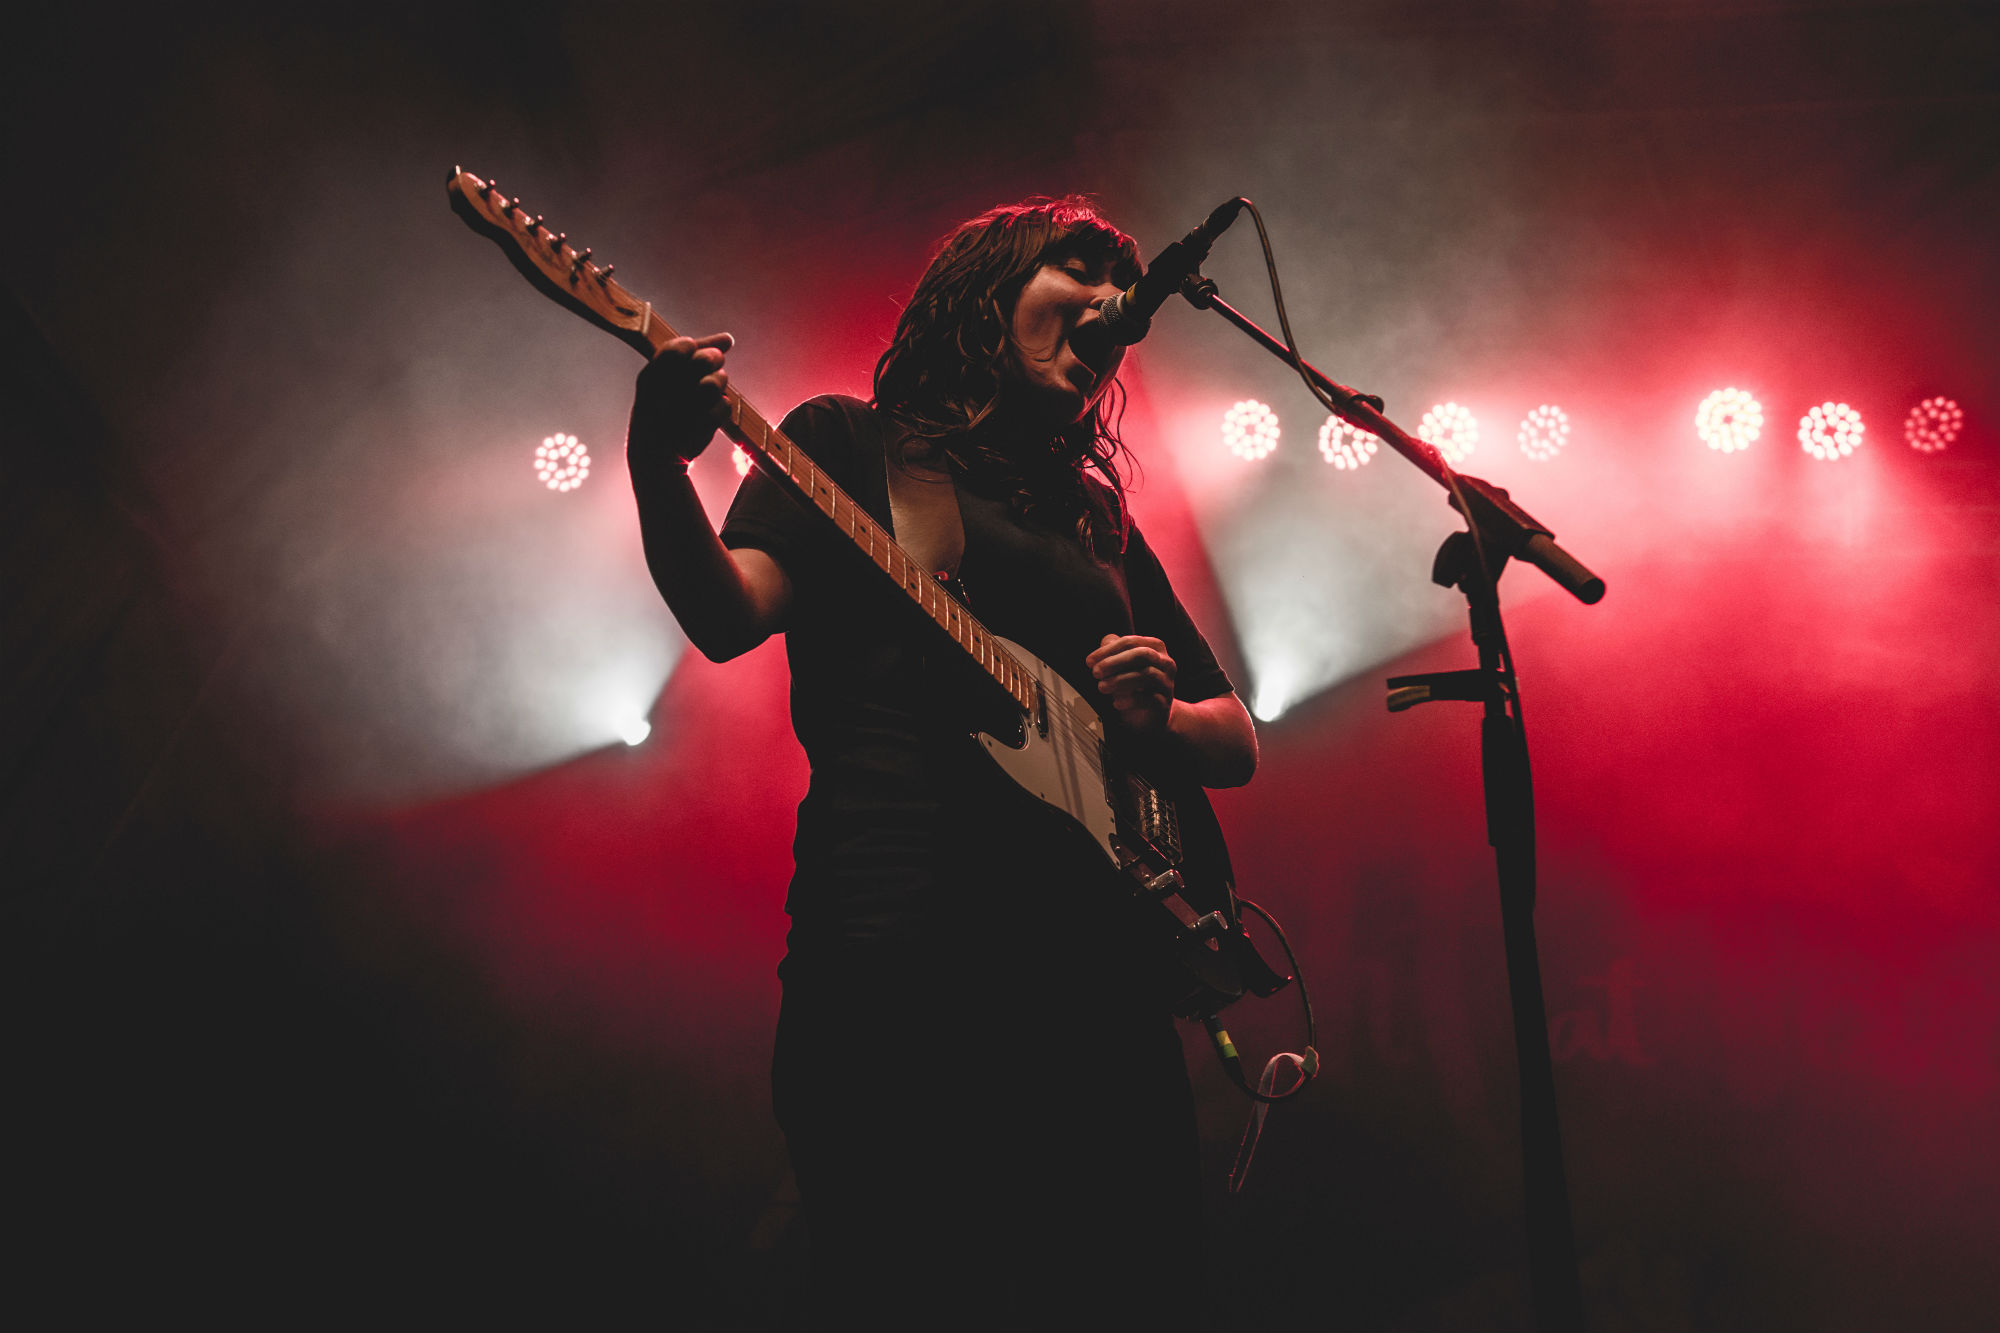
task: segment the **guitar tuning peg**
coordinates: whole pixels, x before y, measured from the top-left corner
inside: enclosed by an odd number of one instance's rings
[[[566,241],[567,233],[563,232],[554,235],[550,243],[551,249],[559,252]]]
[[[588,264],[593,252],[592,248],[587,247],[576,255],[576,262],[579,266]]]
[[[481,192],[481,197],[490,201],[497,190],[497,181],[487,181],[482,184]]]
[[[529,224],[528,229],[531,233],[538,232],[542,227],[544,215],[535,215]]]
[[[615,269],[615,264],[608,264],[598,271],[596,276],[600,284],[607,283],[610,279]]]

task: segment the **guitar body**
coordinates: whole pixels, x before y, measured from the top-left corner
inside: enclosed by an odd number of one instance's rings
[[[1108,741],[1095,709],[1056,672],[1024,649],[991,633],[797,446],[730,387],[725,432],[805,505],[818,510],[956,646],[953,654],[994,708],[979,705],[975,715],[1000,717],[978,735],[979,742],[1027,800],[1050,811],[1079,856],[1102,867],[1106,891],[1130,899],[1134,938],[1142,955],[1158,961],[1162,997],[1180,1017],[1209,1017],[1246,993],[1269,995],[1290,981],[1269,969],[1243,932],[1227,852],[1207,798],[1197,783],[1127,764],[1119,746]],[[613,279],[613,272],[489,182],[455,169],[446,184],[452,207],[471,228],[499,244],[511,263],[543,294],[649,357],[677,335],[651,306]]]
[[[1036,701],[1017,729],[976,735],[984,750],[1018,789],[1068,822],[1079,854],[1099,861],[1106,892],[1128,897],[1135,941],[1142,956],[1155,963],[1165,1002],[1179,1017],[1207,1018],[1247,992],[1269,996],[1290,980],[1270,970],[1242,932],[1227,849],[1207,797],[1196,782],[1179,782],[1125,763],[1095,709],[1059,673],[1015,642],[994,636],[1033,682]]]

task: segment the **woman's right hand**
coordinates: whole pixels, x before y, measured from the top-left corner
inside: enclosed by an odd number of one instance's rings
[[[663,346],[638,376],[628,435],[628,466],[636,473],[670,465],[685,473],[688,464],[701,453],[730,414],[724,397],[729,381],[723,362],[735,339],[727,332],[696,338],[676,338]]]

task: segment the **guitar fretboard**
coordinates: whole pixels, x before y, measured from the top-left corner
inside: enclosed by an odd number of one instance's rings
[[[1032,712],[1036,705],[1034,683],[993,637],[792,441],[775,428],[732,388],[725,395],[731,413],[725,431],[770,471],[788,480],[806,500],[822,511],[1023,709]],[[492,183],[455,168],[446,185],[454,207],[475,228],[499,242],[522,271],[542,292],[651,357],[679,335],[651,307],[612,278],[612,268],[592,264],[590,249],[576,250],[564,234],[543,226],[541,215],[530,215],[518,198],[510,200]]]
[[[876,522],[864,509],[831,480],[795,443],[765,420],[733,387],[726,392],[731,417],[724,430],[736,441],[766,461],[767,469],[785,477],[807,501],[820,510],[939,627],[1026,711],[1034,710],[1034,684],[991,634]]]

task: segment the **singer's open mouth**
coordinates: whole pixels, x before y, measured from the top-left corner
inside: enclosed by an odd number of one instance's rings
[[[1069,337],[1069,346],[1075,357],[1090,373],[1092,384],[1101,380],[1113,349],[1100,320],[1092,320],[1076,325]]]

